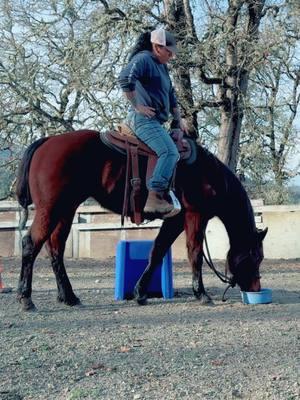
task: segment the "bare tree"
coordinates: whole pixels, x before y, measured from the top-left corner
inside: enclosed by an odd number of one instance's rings
[[[0,79],[1,89],[9,94],[2,100],[0,122],[2,127],[8,132],[14,130],[16,126],[22,127],[24,141],[31,140],[35,136],[51,135],[63,130],[101,125],[112,127],[115,119],[122,109],[117,93],[116,80],[117,72],[116,68],[131,43],[126,42],[128,35],[127,31],[137,19],[137,6],[134,10],[124,3],[122,11],[113,5],[109,6],[105,1],[94,4],[86,0],[75,2],[41,0],[36,2],[26,1],[19,2],[9,1],[1,4],[1,37]]]
[[[259,28],[264,18],[275,19],[281,8],[274,2],[269,2],[267,6],[264,0],[232,0],[227,2],[215,1],[205,1],[205,11],[208,22],[201,38],[197,32],[189,1],[183,0],[164,0],[166,20],[170,28],[176,32],[181,46],[181,51],[174,68],[178,88],[183,109],[188,118],[191,132],[195,137],[198,133],[199,112],[209,108],[218,109],[219,114],[218,133],[218,157],[234,171],[237,170],[239,157],[240,141],[249,81],[251,74],[255,74],[264,63],[270,42],[264,43],[259,32]],[[199,88],[200,81],[210,87],[210,92]],[[278,42],[274,42],[270,45],[275,47],[281,44],[282,37]]]
[[[134,40],[134,33],[155,16],[153,4],[141,1],[133,7],[130,1],[124,1],[120,10],[118,1],[107,1],[92,2],[88,0],[68,1],[61,0],[51,1],[42,0],[32,1],[27,0],[17,1],[8,0],[0,3],[0,148],[19,149],[41,136],[53,135],[69,130],[84,128],[112,128],[115,122],[120,120],[124,114],[124,105],[119,96],[116,80],[120,66]],[[4,161],[0,166],[4,172],[8,161]],[[144,16],[140,16],[142,6],[146,11]],[[9,163],[9,167],[13,169],[17,163]]]
[[[195,48],[198,42],[193,16],[189,0],[164,0],[164,11],[166,24],[170,30],[174,31],[180,44],[180,51],[175,64],[173,71],[175,78],[175,82],[179,95],[183,114],[187,120],[190,134],[193,138],[198,136],[198,124],[197,117],[198,111],[195,107],[194,100],[194,95],[192,87],[192,76],[189,63],[189,55],[191,48]]]
[[[241,129],[243,117],[243,99],[247,93],[249,74],[254,66],[255,54],[255,45],[257,44],[259,24],[263,15],[264,0],[260,1],[247,1],[235,0],[230,2],[224,24],[224,29],[227,34],[225,53],[226,65],[225,75],[223,78],[224,84],[219,86],[219,95],[223,102],[221,109],[221,125],[218,144],[218,157],[234,171],[236,170],[238,158],[238,153]],[[237,26],[239,19],[243,19],[245,26],[243,30]],[[242,6],[247,6],[247,13],[242,17]]]
[[[239,170],[243,177],[248,176],[261,192],[265,191],[265,187],[272,182],[277,194],[272,194],[272,200],[281,203],[286,199],[286,183],[299,172],[299,165],[292,166],[291,161],[299,150],[300,138],[300,132],[295,123],[300,100],[300,75],[299,64],[296,63],[294,45],[289,44],[287,39],[282,47],[268,55],[264,65],[250,81],[249,90],[249,103],[246,109],[245,128],[242,136],[241,147],[241,154]]]
[[[270,152],[273,163],[269,170],[284,171],[295,137],[288,132],[293,132],[298,108],[298,89],[295,56],[292,51],[299,39],[299,3],[295,0],[207,0],[195,3],[188,0],[125,0],[121,3],[114,0],[84,0],[72,1],[60,0],[50,1],[8,0],[0,4],[0,132],[1,148],[26,145],[39,136],[56,134],[62,131],[81,128],[111,128],[122,119],[126,112],[126,105],[117,86],[116,81],[120,69],[127,60],[127,55],[140,31],[162,25],[174,31],[177,37],[180,51],[170,68],[173,75],[182,111],[188,120],[191,134],[214,147],[220,157],[232,170],[244,175],[251,169],[259,174],[264,168],[257,168],[255,161],[250,160],[249,149],[262,148],[261,152],[253,150],[253,158],[258,164],[263,162],[263,151]],[[278,50],[286,40],[290,40],[290,58],[286,58],[286,66],[281,71],[281,80],[283,75],[296,85],[294,101],[290,96],[287,109],[277,107],[281,101],[280,90],[274,99],[274,126],[281,120],[282,130],[274,129],[273,141],[275,150],[271,153],[271,103],[272,85],[276,85],[275,75],[268,81],[267,64],[275,61]],[[262,119],[269,125],[265,130],[254,124]],[[270,35],[272,23],[277,24],[274,28],[278,35]],[[261,96],[269,97],[269,103],[260,103]],[[289,120],[286,111],[290,107]]]

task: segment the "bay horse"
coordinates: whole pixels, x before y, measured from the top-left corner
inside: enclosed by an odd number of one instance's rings
[[[16,193],[20,205],[27,211],[30,204],[35,205],[35,215],[31,226],[22,241],[22,262],[18,288],[18,298],[24,310],[34,310],[35,306],[31,299],[32,287],[33,264],[44,243],[56,278],[58,292],[57,300],[71,306],[80,304],[80,300],[74,293],[64,265],[64,252],[66,242],[76,210],[80,204],[90,197],[94,198],[103,207],[121,215],[125,183],[126,156],[108,147],[100,138],[99,132],[91,130],[79,130],[40,139],[32,143],[25,152],[19,168]],[[227,230],[230,246],[227,256],[227,262],[233,281],[246,291],[260,291],[259,267],[263,258],[263,248],[262,243],[267,231],[256,230],[253,209],[245,190],[236,176],[211,153],[196,143],[196,160],[190,164],[180,162],[177,167],[175,186],[175,192],[182,205],[182,211],[175,216],[164,220],[154,243],[146,270],[135,286],[135,298],[139,304],[145,304],[147,299],[147,285],[155,269],[160,263],[166,252],[178,236],[185,230],[188,256],[192,269],[192,283],[194,295],[202,304],[212,301],[204,288],[202,277],[203,247],[204,234],[208,221],[215,216],[219,217]],[[145,205],[147,190],[144,182],[142,186],[142,201]],[[145,173],[146,160],[141,160],[141,175]]]

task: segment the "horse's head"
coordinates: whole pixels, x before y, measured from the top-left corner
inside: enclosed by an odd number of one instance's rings
[[[261,288],[260,283],[260,277],[259,268],[262,261],[264,257],[263,250],[263,246],[262,242],[266,235],[268,230],[267,228],[263,230],[257,230],[254,235],[251,241],[250,247],[245,250],[240,250],[230,249],[227,256],[227,265],[233,277],[232,278],[233,282],[238,284],[242,291],[260,291]]]

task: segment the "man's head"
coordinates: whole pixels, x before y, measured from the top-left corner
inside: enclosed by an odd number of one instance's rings
[[[174,57],[177,51],[176,42],[175,37],[169,32],[162,28],[159,28],[151,32],[151,41],[154,53],[160,62],[165,64],[172,58]]]

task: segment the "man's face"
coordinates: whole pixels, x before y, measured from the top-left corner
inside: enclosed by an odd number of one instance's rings
[[[153,47],[153,52],[158,59],[160,63],[165,64],[167,64],[171,59],[175,57],[175,53],[174,53],[164,46],[155,44]]]

